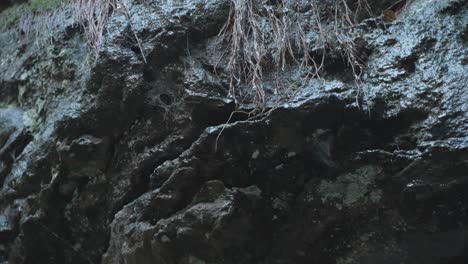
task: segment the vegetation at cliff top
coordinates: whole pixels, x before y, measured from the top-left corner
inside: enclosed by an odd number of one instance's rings
[[[70,0],[31,0],[21,4],[14,5],[3,10],[0,14],[0,28],[6,28],[15,25],[23,15],[28,14],[39,14],[49,12],[54,10],[61,6],[64,3]]]
[[[275,75],[274,95],[281,89],[287,94],[293,93],[289,84],[281,82],[280,74],[288,64],[294,64],[307,73],[302,83],[306,84],[310,79],[319,78],[324,66],[327,51],[331,49],[339,50],[343,59],[352,72],[357,89],[357,101],[360,95],[360,87],[361,75],[365,67],[365,62],[360,57],[352,33],[359,20],[358,13],[372,13],[368,0],[332,0],[328,12],[325,16],[318,7],[319,0],[309,0],[310,18],[307,25],[292,11],[296,9],[297,0],[289,2],[278,2],[271,4],[266,0],[229,0],[230,11],[225,24],[221,29],[220,36],[227,51],[223,56],[227,64],[226,73],[229,84],[229,97],[233,98],[237,105],[243,101],[245,88],[253,90],[254,98],[246,99],[254,103],[254,109],[250,114],[256,115],[263,113],[268,98],[263,86],[264,74],[272,68]],[[132,33],[145,63],[146,61],[140,36],[134,31],[128,8],[123,0],[30,0],[25,3],[11,6],[0,13],[0,29],[18,26],[18,31],[22,34],[36,33],[36,39],[43,38],[47,40],[53,39],[53,27],[59,25],[66,13],[64,4],[70,3],[71,17],[82,26],[83,32],[96,59],[103,40],[103,33],[108,18],[113,10],[117,9],[124,14],[128,21]],[[320,49],[311,51],[306,35],[306,26],[313,29],[318,36],[316,45]],[[402,1],[404,7],[411,1]]]

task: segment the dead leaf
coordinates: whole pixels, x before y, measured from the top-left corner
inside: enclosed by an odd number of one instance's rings
[[[395,12],[389,9],[388,9],[383,12],[383,17],[384,21],[388,22],[392,22],[392,21],[396,20],[397,16]]]

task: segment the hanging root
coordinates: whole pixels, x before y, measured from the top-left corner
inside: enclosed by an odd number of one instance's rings
[[[361,96],[362,85],[361,78],[365,68],[365,62],[359,57],[353,37],[351,35],[352,30],[357,24],[357,13],[363,10],[371,15],[372,12],[367,0],[357,0],[355,10],[352,11],[347,0],[335,0],[335,6],[334,27],[335,37],[340,48],[342,55],[346,60],[347,65],[351,68],[356,88],[356,101],[358,105],[360,105],[359,100]]]
[[[81,25],[84,30],[85,35],[89,46],[94,53],[94,58],[97,58],[99,52],[102,45],[103,39],[103,33],[105,25],[110,15],[111,10],[117,7],[117,0],[78,0],[73,4],[74,10],[74,15],[76,19]]]
[[[229,90],[228,95],[234,99],[237,105],[243,101],[244,97],[242,87],[250,87],[254,93],[253,102],[255,106],[254,112],[259,115],[265,111],[266,96],[263,85],[264,70],[272,65],[275,70],[275,95],[284,86],[279,75],[292,62],[300,66],[301,71],[307,69],[307,79],[317,77],[323,66],[325,54],[323,54],[321,61],[317,62],[310,54],[309,45],[306,40],[298,15],[291,11],[295,6],[280,1],[276,6],[266,6],[260,10],[256,4],[257,0],[231,0],[231,7],[228,20],[220,32],[221,39],[227,44],[229,51],[226,70],[229,83]],[[314,20],[317,24],[317,28],[323,37],[323,32],[321,28],[319,16],[315,9]],[[266,19],[260,23],[261,18],[259,14],[261,11],[266,14]],[[313,71],[308,69],[312,65]]]
[[[233,98],[237,106],[245,100],[243,89],[251,88],[255,94],[253,100],[255,106],[252,111],[245,113],[251,118],[263,118],[280,105],[281,100],[287,100],[291,86],[285,85],[280,75],[288,66],[297,65],[300,73],[307,73],[301,82],[305,86],[312,78],[319,78],[325,63],[327,51],[334,48],[332,43],[336,43],[336,48],[341,51],[342,57],[346,60],[346,64],[351,68],[357,90],[357,98],[359,98],[361,90],[361,77],[366,64],[360,59],[351,33],[357,23],[359,11],[371,14],[371,8],[366,0],[335,0],[332,9],[332,17],[322,17],[319,8],[319,0],[309,0],[311,13],[310,20],[305,24],[304,19],[297,10],[295,1],[277,1],[275,6],[264,5],[260,0],[231,0],[231,7],[228,19],[219,34],[228,51],[226,71],[229,82],[229,96]],[[263,76],[270,68],[274,68],[275,84],[274,95],[285,94],[287,99],[277,96],[275,101],[266,111],[266,101],[272,98],[267,98],[263,85]],[[307,31],[314,30],[318,37],[316,46],[320,47],[321,54],[313,54],[305,34],[307,25]],[[224,129],[223,128],[217,138],[216,143]],[[242,112],[236,109],[236,113]],[[230,122],[231,117],[226,124]]]
[[[97,58],[103,41],[103,32],[108,19],[112,11],[117,11],[122,13],[126,18],[136,43],[141,53],[143,61],[147,63],[146,57],[142,46],[142,42],[134,30],[134,29],[128,8],[124,0],[77,0],[74,5],[75,14],[74,14],[75,18],[79,21],[83,28],[89,46],[94,53],[94,58]]]
[[[279,1],[274,6],[260,5],[259,0],[231,0],[231,7],[228,20],[220,32],[221,39],[227,46],[228,53],[226,70],[229,83],[229,95],[239,105],[248,95],[244,95],[245,86],[250,88],[254,91],[253,102],[256,108],[252,111],[259,114],[264,113],[267,100],[263,85],[263,78],[266,71],[273,66],[275,79],[274,95],[278,95],[282,89],[283,94],[287,93],[290,87],[284,84],[280,76],[291,64],[299,65],[299,72],[305,72],[306,76],[301,83],[306,84],[311,78],[319,78],[324,65],[327,49],[331,42],[335,42],[352,71],[359,95],[361,75],[364,69],[364,64],[358,55],[351,33],[352,29],[356,26],[358,13],[362,11],[371,13],[367,0],[334,0],[334,18],[330,21],[333,26],[333,32],[324,30],[324,26],[318,6],[318,0],[310,0],[311,20],[306,26],[299,12],[290,12],[296,8],[297,2]],[[322,54],[318,57],[311,55],[310,46],[305,35],[304,26],[310,27],[318,33]]]
[[[227,23],[225,24],[220,33],[223,38],[230,46],[230,52],[227,67],[229,86],[229,96],[233,98],[238,105],[240,96],[242,98],[242,91],[236,88],[245,80],[255,93],[254,101],[256,110],[263,109],[265,101],[265,94],[262,83],[263,77],[263,72],[262,65],[264,57],[263,53],[265,48],[264,35],[257,21],[257,16],[255,12],[255,0],[231,0],[231,8]]]
[[[292,62],[298,65],[300,70],[307,72],[307,76],[301,83],[307,83],[307,80],[311,78],[318,77],[320,71],[323,66],[323,58],[318,64],[310,54],[309,48],[309,44],[307,43],[303,27],[299,21],[299,17],[297,14],[291,15],[284,11],[283,12],[279,12],[272,8],[267,8],[267,13],[271,29],[273,30],[271,44],[275,48],[273,54],[269,54],[273,57],[275,72],[275,88],[274,95],[278,94],[279,89],[286,85],[281,82],[280,73],[285,71],[287,66]],[[279,10],[290,10],[294,9],[294,6],[288,6],[281,2],[276,9]],[[322,34],[320,25],[318,22],[318,29]],[[320,18],[316,17],[315,16],[314,21],[320,21],[315,19]],[[312,70],[308,67],[312,65],[313,66]]]
[[[146,58],[143,51],[142,42],[134,30],[128,8],[124,0],[72,0],[68,1],[64,1],[62,5],[50,11],[38,14],[26,13],[19,18],[17,30],[26,37],[33,35],[37,43],[42,46],[53,41],[55,31],[59,29],[64,23],[66,19],[70,18],[78,22],[82,28],[89,47],[93,54],[93,58],[96,59],[103,44],[103,36],[106,24],[113,11],[121,12],[124,15],[128,22],[136,44],[140,50],[144,62],[146,63]]]

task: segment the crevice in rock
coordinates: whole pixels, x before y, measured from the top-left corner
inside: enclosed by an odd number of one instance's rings
[[[411,74],[415,72],[416,70],[416,63],[418,59],[416,56],[410,56],[400,61],[400,67],[404,69],[408,74]]]

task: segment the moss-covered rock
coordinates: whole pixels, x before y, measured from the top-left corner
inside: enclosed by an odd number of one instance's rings
[[[31,0],[24,3],[14,5],[7,8],[0,13],[0,28],[7,28],[15,25],[23,15],[30,13],[35,15],[44,13],[58,8],[64,3],[70,0]]]

